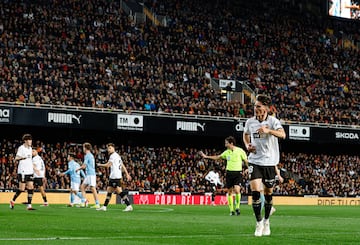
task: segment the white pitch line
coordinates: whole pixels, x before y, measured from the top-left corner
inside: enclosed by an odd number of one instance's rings
[[[160,213],[171,212],[175,210],[171,208],[162,208],[158,210],[156,209],[143,209],[135,210],[135,212],[145,212]]]
[[[171,208],[169,208],[149,209],[143,209],[139,208],[141,209],[135,209],[134,212],[145,212],[158,213],[162,213],[171,212],[175,210]],[[69,207],[56,207],[58,208],[65,209],[69,209],[74,208],[72,209],[86,210],[90,208]],[[123,211],[120,209],[112,209],[111,207],[109,208],[108,208],[106,212],[111,211],[111,212],[116,211]]]

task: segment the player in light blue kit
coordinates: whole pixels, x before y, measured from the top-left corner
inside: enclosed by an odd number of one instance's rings
[[[100,205],[96,188],[96,177],[95,164],[95,160],[93,155],[91,152],[92,148],[91,144],[87,142],[83,144],[83,150],[85,155],[84,158],[84,164],[80,165],[82,166],[75,171],[78,171],[82,169],[86,169],[86,176],[82,184],[81,185],[81,190],[83,197],[81,201],[81,207],[86,207],[88,203],[86,199],[86,194],[85,190],[89,185],[94,197],[95,203],[91,208],[100,208]]]
[[[70,202],[69,207],[73,207],[74,205],[75,200],[75,196],[78,196],[82,201],[83,197],[83,196],[79,189],[81,182],[81,177],[86,178],[85,174],[83,170],[77,171],[76,170],[81,167],[80,166],[74,159],[75,157],[73,153],[69,153],[68,156],[68,170],[64,172],[59,174],[60,176],[69,175],[70,177],[71,184],[70,189]]]

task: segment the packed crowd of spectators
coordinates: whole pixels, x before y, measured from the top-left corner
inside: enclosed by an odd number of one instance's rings
[[[206,172],[214,168],[218,168],[223,184],[225,177],[225,162],[220,161],[204,160],[198,154],[199,150],[203,150],[207,154],[219,154],[223,150],[213,149],[185,148],[164,146],[160,147],[133,146],[119,145],[116,150],[121,156],[133,180],[125,182],[126,189],[141,192],[160,192],[177,193],[182,192],[203,193],[209,191],[209,187],[204,179]],[[280,167],[286,177],[286,182],[277,186],[273,192],[277,195],[299,195],[346,196],[360,196],[360,157],[356,155],[349,155],[311,154],[286,152],[282,153]],[[77,161],[81,162],[83,158],[82,144],[65,142],[50,144],[37,141],[33,144],[46,164],[46,178],[45,185],[47,189],[69,189],[70,181],[68,177],[60,177],[59,173],[67,170],[67,152],[76,152]],[[14,189],[18,188],[17,177],[17,164],[14,160],[17,148],[21,143],[17,141],[9,141],[4,139],[0,143],[0,189]],[[97,187],[99,191],[106,190],[109,174],[109,170],[105,168],[97,168]],[[93,145],[93,152],[97,163],[105,163],[108,158],[105,144]],[[249,194],[249,182],[245,170],[242,186],[242,193]],[[224,194],[224,189],[219,187],[218,192]]]
[[[166,16],[167,27],[155,26],[149,20],[143,24],[136,23],[124,13],[120,6],[121,1],[103,0],[69,0],[33,1],[0,1],[0,101],[121,109],[125,111],[142,110],[168,113],[198,114],[216,116],[238,116],[247,117],[253,114],[251,105],[222,99],[220,91],[215,90],[205,72],[215,78],[247,80],[260,92],[271,94],[275,106],[273,110],[280,119],[295,121],[356,125],[360,123],[359,51],[352,43],[358,41],[358,24],[317,18],[309,14],[303,15],[283,10],[281,1],[273,1],[269,4],[262,1],[240,1],[240,7],[231,1],[202,0],[198,1],[186,0],[180,1],[160,0],[143,2],[155,13]],[[345,34],[352,38],[345,41]]]

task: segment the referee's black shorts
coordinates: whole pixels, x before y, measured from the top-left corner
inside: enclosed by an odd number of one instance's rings
[[[226,188],[229,188],[227,189],[234,187],[236,185],[237,185],[241,186],[242,178],[242,171],[226,171]]]

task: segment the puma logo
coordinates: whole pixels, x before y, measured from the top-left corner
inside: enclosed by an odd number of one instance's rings
[[[79,115],[77,118],[76,116],[72,114],[72,119],[75,119],[78,123],[79,125],[80,123],[80,119],[82,116],[83,115]]]
[[[74,123],[73,120],[75,120],[80,126],[80,117],[81,119],[82,115],[77,116],[73,114],[63,113],[57,113],[49,112],[48,115],[48,122],[51,123],[69,124],[73,124]]]

